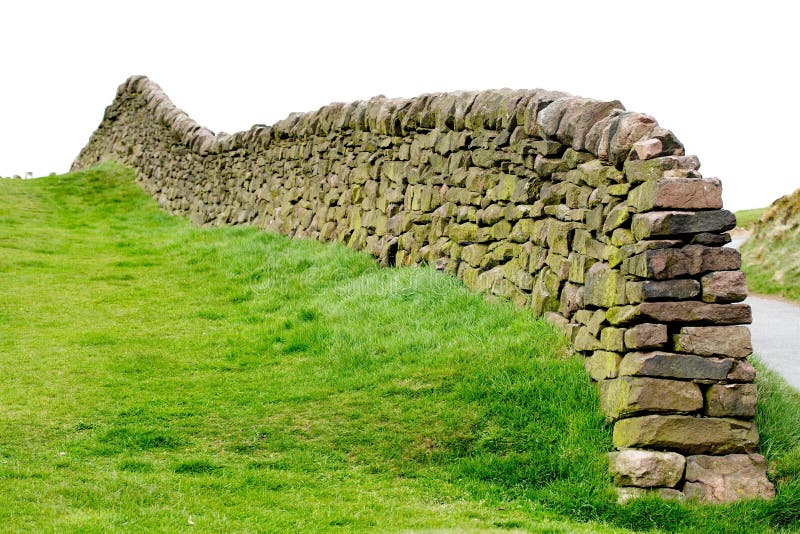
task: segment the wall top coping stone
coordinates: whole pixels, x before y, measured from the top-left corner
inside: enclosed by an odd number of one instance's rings
[[[414,130],[497,130],[518,131],[526,137],[557,141],[575,150],[588,152],[620,168],[625,161],[684,154],[683,146],[671,131],[660,127],[652,116],[626,110],[620,101],[601,101],[543,89],[521,90],[505,89],[424,94],[410,99],[377,96],[365,101],[329,104],[309,113],[291,113],[284,119],[271,126],[256,124],[251,129],[231,134],[214,132],[200,125],[175,105],[157,84],[145,76],[135,74],[118,87],[117,97],[141,95],[156,118],[174,131],[186,146],[200,154],[227,152],[255,144],[267,148],[273,140],[292,138],[300,139],[347,130],[400,136]]]

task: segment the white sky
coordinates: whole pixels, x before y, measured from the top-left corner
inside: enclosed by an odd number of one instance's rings
[[[232,133],[258,123],[272,124],[294,111],[309,111],[333,101],[365,99],[375,95],[410,97],[426,92],[509,87],[560,90],[591,98],[621,100],[628,109],[652,114],[663,126],[673,130],[691,153],[700,155],[704,175],[722,178],[727,209],[759,207],[800,187],[796,125],[800,125],[799,10],[791,0],[750,2],[679,1],[475,1],[327,2],[156,1],[112,2],[19,0],[0,6],[0,175],[65,172],[96,126],[120,83],[132,74],[146,74],[160,85],[178,106],[210,130]]]

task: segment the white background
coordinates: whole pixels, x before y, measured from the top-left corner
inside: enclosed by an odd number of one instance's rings
[[[684,142],[688,152],[700,155],[704,175],[722,178],[727,209],[760,207],[800,186],[800,140],[795,132],[800,119],[798,11],[791,1],[732,2],[692,1],[648,2],[488,1],[314,2],[296,0],[283,2],[198,1],[58,2],[23,0],[2,3],[0,14],[0,176],[65,172],[101,119],[117,88],[130,74],[146,74],[197,121],[215,131],[236,132],[257,123],[272,124],[293,111],[309,111],[333,101],[363,100],[375,95],[410,97],[426,92],[509,87],[554,89],[599,99],[620,99],[629,110],[650,113]]]

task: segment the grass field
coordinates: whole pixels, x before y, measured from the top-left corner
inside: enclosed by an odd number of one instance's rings
[[[748,229],[746,230],[752,229],[753,225],[763,216],[767,209],[765,206],[765,208],[761,208],[742,210],[735,212],[737,223],[737,228]]]
[[[198,228],[164,213],[134,185],[131,172],[115,165],[88,171],[30,181],[0,180],[0,525],[9,532],[93,532],[172,531],[225,532],[450,530],[455,531],[623,532],[629,530],[700,532],[796,531],[800,525],[800,396],[772,375],[763,373],[759,418],[764,449],[780,491],[776,500],[713,507],[645,499],[619,507],[606,472],[605,452],[610,449],[610,433],[599,414],[594,388],[556,330],[526,313],[467,292],[458,281],[427,268],[380,269],[370,257],[339,246],[289,239],[250,228]]]

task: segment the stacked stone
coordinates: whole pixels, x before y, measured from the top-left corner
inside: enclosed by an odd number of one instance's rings
[[[755,453],[759,438],[754,422],[756,403],[755,371],[746,359],[752,352],[749,329],[743,325],[751,322],[750,307],[742,303],[747,293],[738,251],[720,246],[731,240],[726,232],[735,226],[735,216],[722,208],[720,181],[701,177],[697,158],[676,155],[662,156],[650,140],[636,143],[622,170],[631,188],[620,217],[606,218],[605,234],[624,217],[627,221],[613,230],[625,229],[634,253],[594,264],[586,274],[585,309],[576,314],[575,347],[591,353],[586,362],[590,375],[599,382],[601,406],[608,420],[614,422],[614,446],[620,451],[610,454],[610,469],[619,485],[634,488],[620,491],[623,497],[641,494],[643,488],[656,488],[662,496],[697,497],[705,501],[728,502],[747,496],[771,497],[775,490],[765,476],[765,459]]]
[[[132,77],[122,85],[99,127],[72,167],[78,170],[111,158],[135,168],[140,184],[169,211],[188,215],[199,224],[251,224],[288,235],[340,242],[375,255],[384,265],[432,264],[459,277],[469,288],[510,300],[548,318],[569,336],[576,350],[587,357],[587,370],[598,383],[603,411],[614,425],[614,451],[610,468],[625,497],[647,491],[719,501],[772,494],[762,458],[753,454],[759,438],[752,420],[755,407],[754,370],[748,363],[750,310],[741,302],[747,294],[737,252],[723,247],[735,222],[732,213],[722,210],[720,181],[701,177],[697,157],[687,156],[677,138],[646,115],[626,111],[618,101],[602,102],[544,90],[443,93],[402,100],[379,97],[363,102],[332,104],[309,114],[294,114],[272,126],[259,125],[233,135],[211,133],[174,106],[156,84],[143,77]]]

